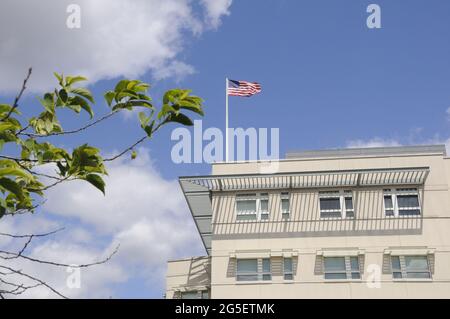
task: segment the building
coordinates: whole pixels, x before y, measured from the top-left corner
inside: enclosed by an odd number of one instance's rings
[[[285,159],[273,162],[233,162],[212,164],[212,175],[204,176],[180,177],[180,182],[208,256],[168,262],[166,298],[418,298],[450,298],[450,158],[446,156],[445,145],[418,146],[331,150],[288,153]]]

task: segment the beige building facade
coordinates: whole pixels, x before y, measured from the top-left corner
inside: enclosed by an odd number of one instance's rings
[[[166,298],[450,298],[450,160],[443,145],[331,150],[288,153],[285,159],[271,162],[233,162],[212,164],[212,175],[204,176],[180,177],[180,183],[207,252],[206,256],[168,262]]]

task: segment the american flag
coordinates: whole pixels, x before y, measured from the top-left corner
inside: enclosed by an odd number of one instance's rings
[[[253,82],[244,81],[228,80],[229,82],[228,91],[228,95],[233,96],[243,96],[248,97],[261,92],[261,86],[259,83]]]

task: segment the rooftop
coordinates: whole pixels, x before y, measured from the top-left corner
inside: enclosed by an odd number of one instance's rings
[[[361,148],[330,149],[326,150],[290,151],[286,153],[286,159],[318,158],[341,157],[377,156],[413,155],[424,154],[441,154],[446,157],[446,146],[442,144],[440,145],[429,145],[409,146],[383,147]]]

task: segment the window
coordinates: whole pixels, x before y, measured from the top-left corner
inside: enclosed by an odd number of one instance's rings
[[[353,197],[352,191],[346,190],[344,191],[333,191],[319,192],[320,210],[320,218],[354,218]]]
[[[187,291],[185,292],[181,292],[181,299],[199,299],[199,295],[198,291]]]
[[[258,280],[258,260],[256,259],[238,259],[237,262],[237,268],[236,277],[237,281],[254,281]]]
[[[401,279],[405,278],[410,279],[431,279],[431,274],[427,256],[391,256],[392,274],[394,279]]]
[[[257,218],[257,211],[256,209],[257,205],[256,194],[239,194],[237,195],[236,196],[236,203],[237,219],[240,220],[256,220]]]
[[[181,299],[209,299],[209,294],[208,290],[203,290],[201,291],[187,291],[181,292],[181,296],[180,294]]]
[[[284,280],[293,280],[293,265],[292,258],[284,258],[283,261],[283,266]]]
[[[341,280],[356,279],[360,279],[360,274],[359,261],[358,257],[354,256],[347,256],[345,257],[324,257],[324,278],[330,280]]]
[[[262,280],[270,280],[272,279],[271,272],[271,265],[270,258],[266,258],[262,259]]]
[[[268,195],[267,193],[263,193],[259,195],[261,196],[260,197],[259,201],[260,205],[260,218],[261,220],[265,220],[269,219],[269,212],[268,199]]]
[[[417,189],[413,188],[404,189],[384,189],[384,208],[386,216],[396,216],[394,217],[403,216],[420,215],[421,211],[419,199],[419,195]]]
[[[253,193],[251,194],[236,194],[236,206],[237,220],[269,220],[269,204],[268,206],[269,198],[268,193],[264,193],[258,194]]]
[[[257,281],[259,280],[268,281],[272,280],[271,265],[270,258],[266,258],[258,259],[238,259],[237,262],[236,281]]]
[[[209,291],[207,290],[205,290],[201,292],[201,299],[209,299]]]
[[[282,219],[289,219],[290,217],[290,204],[289,193],[285,192],[282,192],[281,195],[281,203]]]

